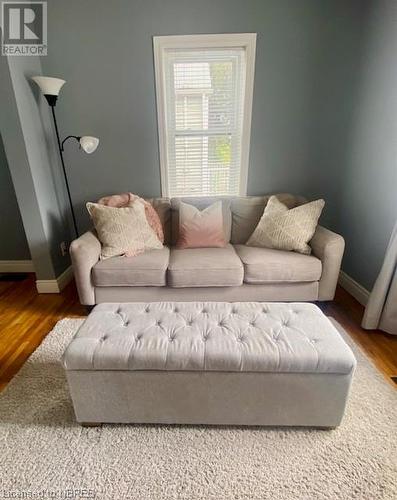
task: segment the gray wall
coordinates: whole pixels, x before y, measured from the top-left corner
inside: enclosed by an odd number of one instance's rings
[[[120,0],[113,2],[93,0],[51,0],[48,5],[49,35],[49,55],[42,58],[43,72],[67,79],[57,109],[62,134],[91,134],[100,137],[100,146],[92,156],[85,155],[72,143],[67,145],[66,158],[80,229],[86,228],[89,223],[84,204],[103,195],[128,190],[147,196],[160,195],[160,181],[152,48],[152,35],[174,34],[240,32],[258,32],[248,194],[276,191],[291,191],[315,197],[323,196],[327,202],[323,222],[346,236],[347,246],[344,270],[370,289],[378,270],[395,216],[395,119],[395,69],[392,12],[396,5],[395,1],[347,0],[169,0]]]
[[[0,57],[0,101],[1,105],[0,122],[0,129],[17,199],[25,229],[31,255],[38,280],[55,279],[70,263],[69,256],[62,257],[59,246],[62,240],[70,240],[66,218],[61,209],[59,199],[63,193],[57,193],[54,175],[58,175],[59,169],[52,154],[55,150],[54,139],[48,107],[43,107],[44,104],[38,90],[30,80],[30,76],[42,73],[40,61],[37,57]]]
[[[349,137],[347,152],[347,159],[344,165],[343,188],[340,192],[340,206],[341,214],[337,228],[345,235],[347,245],[343,267],[346,272],[369,290],[372,286],[381,266],[392,230],[397,218],[397,2],[393,0],[383,0],[374,3],[370,14],[368,35],[365,51],[365,60],[358,90],[354,118]]]
[[[27,154],[35,192],[40,208],[41,219],[48,244],[52,262],[56,276],[60,275],[70,263],[69,258],[60,254],[60,242],[70,240],[66,218],[61,208],[61,194],[57,188],[57,179],[61,172],[56,150],[55,137],[53,132],[49,110],[50,109],[35,83],[31,81],[31,77],[43,73],[39,57],[18,57],[9,58],[9,67]]]
[[[17,201],[14,188],[11,177],[1,135],[0,136],[0,232],[1,236],[0,251],[0,260],[30,260],[30,254]]]
[[[157,0],[108,2],[93,0],[53,0],[48,4],[49,34],[49,55],[42,58],[43,70],[50,75],[67,79],[57,108],[62,134],[91,134],[100,137],[101,142],[97,151],[88,157],[72,143],[67,145],[66,158],[71,180],[71,186],[81,228],[88,226],[88,220],[84,203],[104,195],[129,190],[147,196],[160,195],[160,180],[152,46],[152,35],[173,34],[238,32],[258,32],[248,193],[253,194],[274,191],[292,191],[305,194],[320,191],[314,188],[316,176],[321,181],[325,172],[316,155],[317,130],[323,118],[317,109],[330,85],[322,73],[341,75],[343,80],[337,83],[343,98],[350,97],[349,76],[354,73],[361,34],[361,18],[366,2],[323,0],[215,0]],[[348,114],[344,103],[335,102],[343,113]],[[313,164],[316,168],[311,175],[306,175]]]

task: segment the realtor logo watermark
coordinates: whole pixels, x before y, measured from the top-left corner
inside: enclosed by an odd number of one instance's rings
[[[16,2],[2,1],[2,55],[21,55],[25,56],[36,55],[47,55],[47,2]]]

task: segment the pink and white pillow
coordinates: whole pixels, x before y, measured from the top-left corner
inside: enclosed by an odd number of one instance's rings
[[[179,238],[176,245],[179,249],[212,247],[224,247],[226,244],[223,227],[223,221],[222,202],[218,201],[201,211],[197,208],[184,202],[180,202],[179,211]]]

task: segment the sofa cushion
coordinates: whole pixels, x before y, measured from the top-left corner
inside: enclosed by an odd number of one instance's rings
[[[169,260],[169,250],[166,246],[161,249],[149,251],[134,257],[115,257],[100,261],[93,267],[92,274],[93,284],[96,286],[166,286],[166,272]]]
[[[235,245],[235,250],[242,261],[244,266],[244,282],[250,284],[259,284],[281,282],[307,282],[318,281],[321,276],[322,268],[321,261],[316,257],[293,252],[270,249],[265,248],[251,247],[244,245]]]
[[[226,243],[229,243],[231,238],[231,230],[232,224],[231,207],[232,197],[185,197],[181,198],[171,198],[171,210],[172,224],[171,237],[172,245],[176,245],[179,235],[179,208],[180,202],[183,202],[192,205],[200,210],[202,210],[208,207],[218,201],[222,201],[223,226],[224,230],[224,235]]]
[[[176,249],[172,247],[171,251],[168,269],[168,284],[172,287],[179,287],[238,286],[242,284],[243,280],[243,265],[232,246],[229,243],[226,247],[220,248]]]
[[[246,197],[237,197],[232,200],[231,208],[232,214],[232,223],[231,244],[245,244],[255,229],[263,213],[265,205],[269,197],[261,196],[248,196]]]

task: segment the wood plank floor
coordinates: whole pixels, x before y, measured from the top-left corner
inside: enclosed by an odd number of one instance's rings
[[[17,281],[0,280],[0,392],[18,371],[29,356],[39,345],[58,320],[67,317],[85,317],[86,309],[79,304],[74,283],[68,285],[61,294],[38,294],[35,287],[34,274],[25,279]],[[325,313],[334,317],[373,360],[378,368],[391,383],[391,377],[397,375],[397,337],[380,332],[368,332],[360,328],[360,322],[363,311],[363,307],[342,289],[338,288],[337,294],[334,302],[320,305]]]
[[[70,284],[61,294],[38,294],[35,285],[35,279],[33,274],[23,281],[4,281],[0,281],[0,391],[3,389],[24,363],[29,356],[40,344],[46,335],[60,319],[67,317],[79,317],[86,315],[85,308],[80,305],[78,301],[74,284]]]
[[[320,306],[326,315],[334,317],[344,328],[358,345],[364,350],[366,354],[374,363],[382,374],[397,388],[397,384],[390,379],[397,376],[397,336],[388,334],[379,330],[374,330],[370,331],[362,329],[360,326],[364,310],[363,306],[342,288],[338,287],[334,301],[326,303]]]

